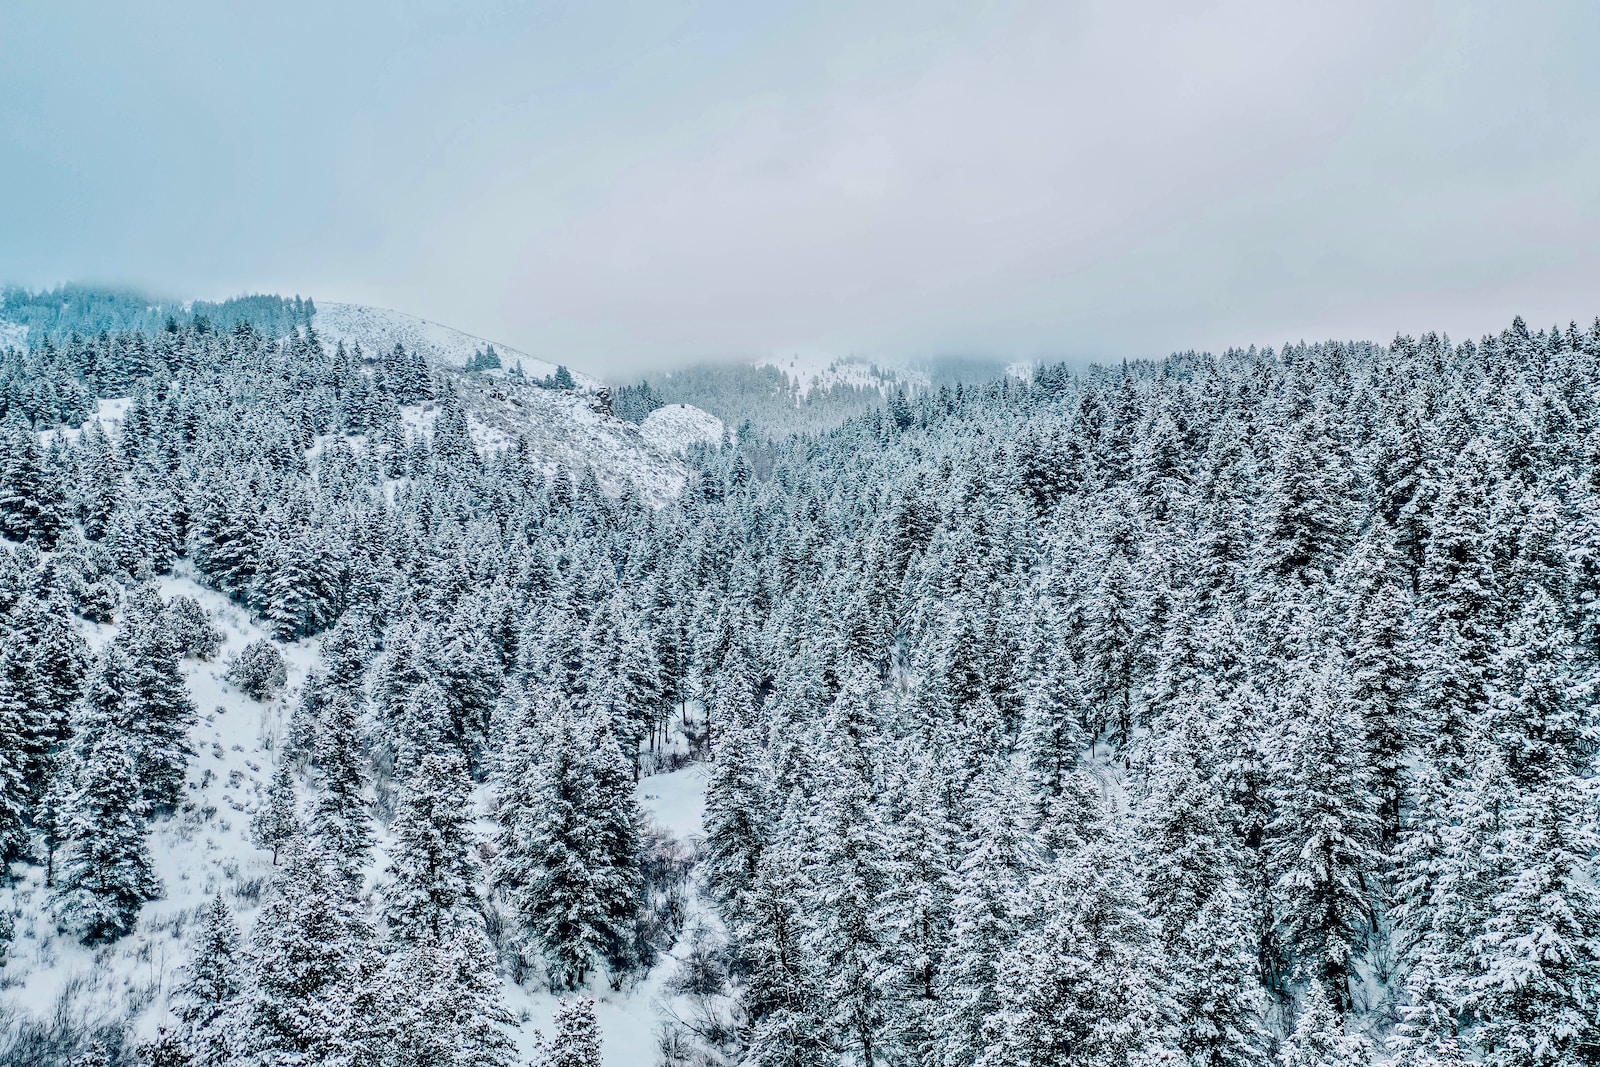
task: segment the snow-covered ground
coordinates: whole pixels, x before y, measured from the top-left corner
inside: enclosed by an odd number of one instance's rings
[[[474,354],[492,345],[507,368],[520,361],[525,374],[537,378],[553,375],[557,368],[556,364],[473,334],[398,311],[355,304],[317,301],[313,327],[330,349],[342,339],[348,346],[358,341],[369,355],[389,349],[397,343],[422,352],[437,365],[461,368]],[[573,371],[574,380],[580,389],[595,390],[602,383],[590,376]]]
[[[651,412],[640,425],[640,435],[650,444],[663,451],[681,454],[694,444],[719,444],[724,429],[722,420],[700,408],[685,404],[672,404]]]
[[[0,350],[13,347],[20,348],[25,347],[28,329],[26,325],[3,320],[0,320]]]
[[[143,907],[136,931],[110,946],[90,950],[57,930],[42,867],[16,865],[23,877],[0,891],[0,907],[16,917],[16,932],[0,977],[0,1003],[36,1015],[48,1014],[61,999],[134,1015],[141,1037],[173,1022],[166,1001],[188,959],[198,913],[219,891],[236,913],[245,932],[251,928],[272,869],[270,854],[251,845],[248,822],[262,801],[285,736],[288,718],[319,649],[315,639],[279,646],[288,665],[288,684],[279,698],[263,704],[250,699],[223,678],[229,663],[247,643],[267,635],[236,604],[182,576],[161,581],[163,596],[187,595],[201,603],[226,638],[212,662],[183,660],[183,674],[200,716],[190,736],[196,754],[190,763],[184,803],[178,814],[152,822],[151,850],[162,885],[162,896]],[[654,1063],[659,1012],[676,959],[666,954],[652,971],[618,993],[602,985],[586,992],[596,999],[608,1067]],[[696,766],[642,780],[641,802],[654,821],[685,842],[701,832],[705,770]],[[519,1038],[529,1052],[535,1028],[548,1033],[557,999],[536,982],[520,988],[507,982],[504,995],[514,1016],[524,1020]],[[88,642],[97,650],[115,637],[115,627],[77,621]],[[387,841],[380,826],[372,870],[381,870]]]

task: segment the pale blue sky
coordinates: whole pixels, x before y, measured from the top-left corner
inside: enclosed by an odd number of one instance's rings
[[[182,298],[267,289],[397,307],[596,370],[795,350],[878,355],[1143,356],[1184,348],[1445,328],[1459,337],[1497,328],[1519,310],[1537,325],[1600,314],[1600,15],[1592,3],[898,3],[94,3],[12,0],[0,6],[0,279],[39,287],[64,280],[119,282]]]

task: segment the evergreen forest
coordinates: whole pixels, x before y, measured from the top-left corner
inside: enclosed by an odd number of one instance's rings
[[[324,345],[298,298],[243,313],[104,308],[77,321],[56,294],[32,311],[41,327],[0,359],[0,836],[0,944],[18,948],[31,907],[85,960],[152,930],[159,902],[185,892],[166,843],[248,833],[241,875],[173,918],[171,972],[140,1001],[80,1018],[22,1007],[30,980],[0,979],[0,1063],[80,1066],[596,1067],[619,1040],[606,1004],[670,1002],[643,1039],[663,1067],[1448,1067],[1600,1065],[1600,322],[1482,337],[1300,344],[841,394],[819,421],[774,416],[687,452],[688,483],[665,507],[602,490],[591,470],[547,467],[523,440],[483,440],[454,382],[422,352]],[[223,753],[195,740],[218,717],[190,684],[213,664],[262,725],[261,790],[219,811],[196,800]],[[668,780],[703,782],[703,817],[682,841],[645,816],[643,802]],[[641,382],[617,394],[633,418],[664,401]],[[557,999],[553,1017],[522,1018],[522,989]],[[224,657],[236,616],[262,635]],[[664,382],[711,395],[716,377]]]

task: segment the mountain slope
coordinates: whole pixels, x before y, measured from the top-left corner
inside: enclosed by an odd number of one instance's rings
[[[341,341],[348,345],[359,343],[369,355],[391,348],[396,344],[420,351],[438,366],[461,368],[477,353],[492,345],[506,367],[521,363],[524,373],[533,379],[555,374],[558,365],[470,333],[398,311],[355,304],[317,302],[312,325],[330,348]],[[601,382],[591,376],[573,372],[574,380],[580,389],[592,391],[601,387]]]
[[[720,439],[721,425],[714,417],[692,408],[681,413],[684,426],[670,432],[654,432],[612,416],[598,394],[604,387],[598,378],[571,370],[575,389],[547,389],[533,383],[555,375],[558,366],[503,345],[493,344],[503,368],[487,371],[468,371],[463,368],[472,357],[492,344],[481,337],[399,312],[353,304],[319,303],[312,324],[326,346],[359,344],[369,357],[399,344],[423,354],[460,398],[479,446],[498,451],[525,441],[529,457],[549,475],[561,468],[575,474],[592,469],[602,489],[614,497],[631,486],[643,501],[657,507],[678,495],[688,473],[681,456],[686,437]],[[432,402],[404,409],[403,416],[414,430],[430,426],[439,406]],[[519,364],[524,376],[507,373]]]
[[[277,644],[289,668],[287,686],[265,702],[253,700],[226,679],[226,668],[247,644],[270,636],[243,608],[182,574],[161,579],[161,595],[191,597],[205,609],[224,640],[211,660],[184,659],[181,666],[188,692],[200,713],[188,739],[192,748],[180,811],[151,823],[150,845],[161,887],[160,896],[142,907],[136,930],[110,945],[90,948],[58,930],[55,904],[41,865],[15,864],[16,882],[0,888],[0,909],[14,918],[15,932],[0,973],[3,1011],[72,1018],[83,1013],[129,1018],[139,1038],[152,1037],[159,1026],[175,1026],[169,999],[189,959],[199,914],[215,896],[222,895],[247,933],[252,927],[274,871],[271,854],[251,843],[250,819],[265,801],[267,785],[284,748],[288,722],[321,646],[317,639]],[[655,967],[618,992],[594,987],[605,1064],[619,1067],[652,1061],[656,1029],[673,994],[665,981],[678,965],[675,953],[665,953]],[[657,826],[683,841],[701,833],[705,771],[700,765],[642,780],[638,789],[642,807]],[[506,981],[502,993],[518,1024],[516,1036],[524,1056],[532,1051],[534,1030],[548,1031],[556,999],[535,981],[520,986]],[[382,823],[365,883],[369,898],[381,881],[389,837]],[[113,642],[118,627],[79,621],[74,622],[95,651]],[[492,798],[486,786],[475,797],[481,819]]]
[[[452,385],[461,401],[478,445],[493,451],[511,447],[520,439],[526,442],[530,458],[549,474],[560,468],[575,473],[592,469],[603,490],[615,497],[630,485],[646,503],[657,507],[676,497],[688,476],[678,437],[648,434],[643,428],[610,415],[595,395],[579,390],[548,390],[508,376],[443,370],[442,377]],[[416,424],[430,423],[439,406],[436,402],[403,411]],[[715,419],[695,409],[702,422]]]

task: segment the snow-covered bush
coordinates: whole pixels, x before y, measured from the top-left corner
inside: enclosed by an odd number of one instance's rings
[[[286,683],[287,673],[285,661],[273,643],[265,639],[258,639],[245,647],[230,667],[226,676],[229,681],[254,700],[265,701],[276,695]]]
[[[222,643],[223,635],[212,623],[208,614],[194,598],[180,595],[173,598],[166,607],[165,614],[182,655],[208,661],[216,652]]]
[[[82,587],[77,592],[75,610],[83,618],[89,621],[102,624],[112,622],[120,599],[117,587],[110,582],[93,582]]]
[[[729,969],[728,946],[721,940],[702,922],[698,922],[691,928],[686,940],[686,945],[676,971],[669,979],[668,988],[674,995],[705,997],[718,995],[726,991]]]

